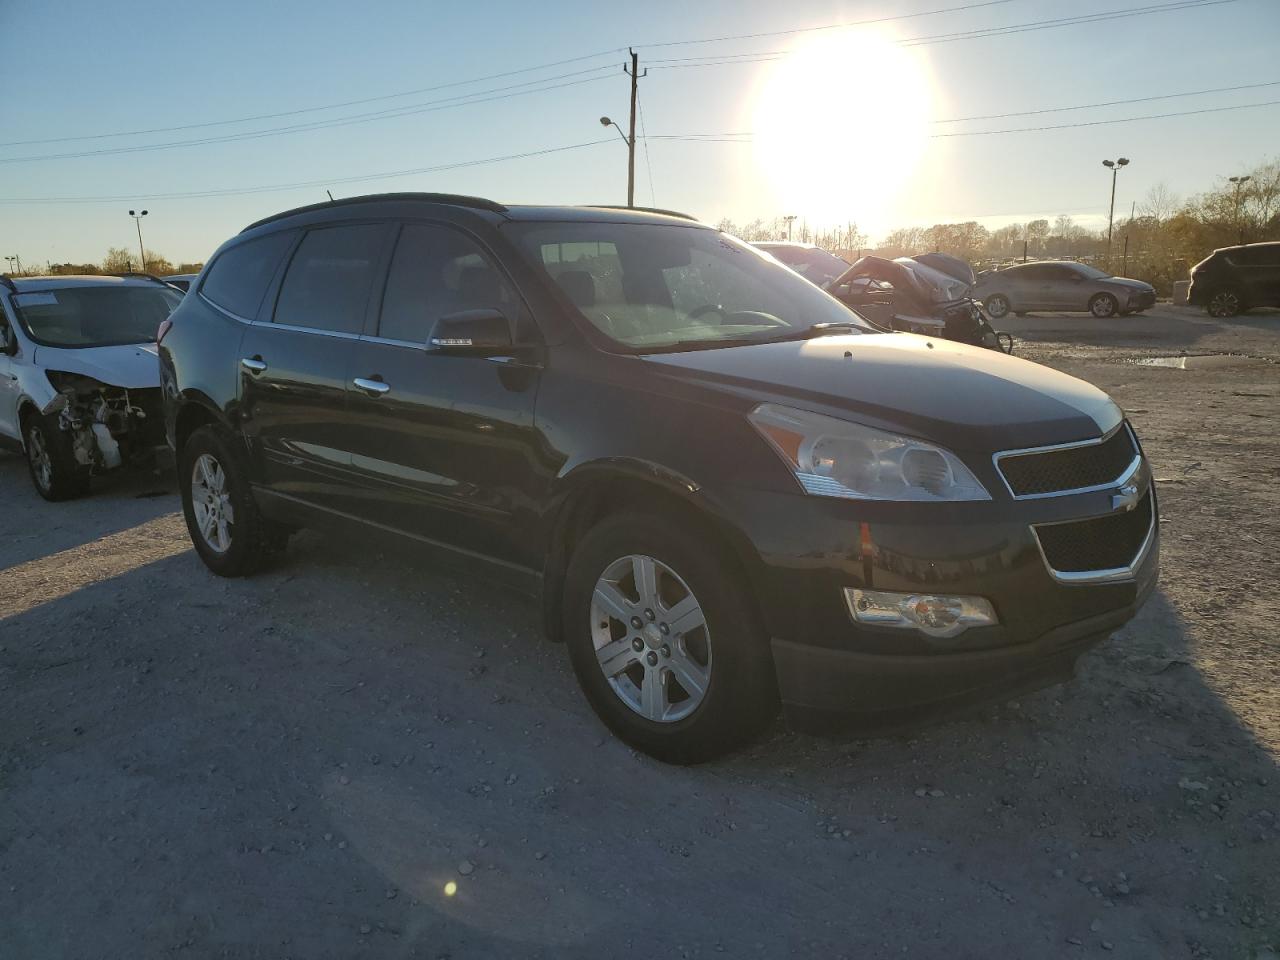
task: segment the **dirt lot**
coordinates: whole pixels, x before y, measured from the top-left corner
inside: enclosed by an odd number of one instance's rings
[[[904,739],[830,742],[775,729],[761,744],[713,766],[666,768],[610,739],[580,697],[561,648],[541,642],[531,603],[377,547],[297,537],[284,564],[252,580],[228,582],[209,576],[189,549],[170,480],[137,476],[101,484],[92,499],[58,506],[37,499],[18,458],[0,454],[0,956],[7,958],[292,957],[890,957],[1264,957],[1280,949],[1280,619],[1278,609],[1280,518],[1280,313],[1215,323],[1192,311],[1160,306],[1147,317],[1100,322],[1080,316],[1010,320],[1022,353],[1101,384],[1129,411],[1155,465],[1164,517],[1162,588],[1136,621],[1085,659],[1076,681]],[[1137,366],[1135,358],[1228,351],[1270,359],[1183,370]]]

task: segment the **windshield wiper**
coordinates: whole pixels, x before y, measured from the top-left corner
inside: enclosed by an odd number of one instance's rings
[[[780,342],[811,339],[823,336],[847,333],[863,334],[868,332],[866,327],[854,321],[836,321],[819,323],[779,336],[753,342]]]

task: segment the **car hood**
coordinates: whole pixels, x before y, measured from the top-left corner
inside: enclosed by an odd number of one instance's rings
[[[1131,289],[1144,292],[1154,290],[1151,284],[1133,279],[1118,277],[1108,277],[1105,282],[1128,289]]]
[[[159,371],[156,344],[149,343],[83,348],[58,348],[43,346],[36,347],[33,357],[34,364],[46,370],[61,371],[88,376],[107,385],[131,389],[159,387]]]
[[[986,453],[1096,438],[1114,427],[1123,416],[1109,396],[1091,384],[1038,364],[999,352],[911,334],[865,334],[647,356],[645,360],[673,377],[714,385],[758,402],[776,402],[840,414],[961,449]]]

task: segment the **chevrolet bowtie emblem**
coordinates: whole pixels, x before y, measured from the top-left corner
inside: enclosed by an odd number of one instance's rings
[[[1135,508],[1139,500],[1139,487],[1135,484],[1128,484],[1118,489],[1112,496],[1111,504],[1113,510],[1131,511]]]

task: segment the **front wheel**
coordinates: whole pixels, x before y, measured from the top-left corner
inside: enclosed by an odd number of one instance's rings
[[[1118,312],[1119,306],[1116,297],[1108,293],[1100,293],[1091,298],[1089,302],[1089,311],[1095,318],[1110,318]]]
[[[766,635],[754,614],[750,594],[734,570],[733,559],[708,544],[708,539],[664,517],[629,514],[604,521],[586,536],[573,555],[565,581],[564,632],[572,665],[589,703],[604,723],[623,741],[665,762],[692,763],[712,759],[752,739],[775,717],[777,706],[774,674]]]
[[[73,499],[87,495],[90,487],[90,469],[77,462],[70,436],[58,427],[56,418],[33,413],[26,419],[24,443],[29,472],[36,490],[44,499],[54,502]]]
[[[1232,318],[1242,312],[1243,306],[1241,299],[1235,291],[1229,290],[1222,290],[1214,293],[1207,304],[1206,309],[1209,315],[1218,318]]]
[[[287,530],[262,517],[250,489],[246,458],[222,431],[210,425],[194,431],[180,453],[179,484],[185,519],[193,545],[206,566],[216,574],[226,577],[244,576],[259,570],[271,556],[283,549],[287,541]]]
[[[1007,316],[1010,311],[1010,304],[1008,298],[1001,294],[993,294],[984,301],[984,305],[989,315],[994,319],[1001,319]]]

